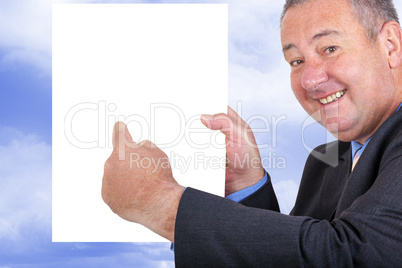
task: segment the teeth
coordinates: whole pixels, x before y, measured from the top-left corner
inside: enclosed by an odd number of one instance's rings
[[[338,92],[337,92],[325,98],[319,99],[319,101],[323,104],[327,104],[331,103],[335,101],[341,97],[343,96],[346,91],[347,90],[343,90]]]

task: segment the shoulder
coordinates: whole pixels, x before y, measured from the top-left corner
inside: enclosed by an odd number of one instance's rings
[[[367,158],[370,158],[375,160],[378,167],[381,171],[385,167],[391,162],[398,158],[400,159],[402,156],[402,109],[390,117],[378,130],[373,136],[364,152],[362,158],[365,154]]]

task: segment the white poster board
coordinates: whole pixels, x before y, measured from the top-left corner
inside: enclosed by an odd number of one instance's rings
[[[112,128],[116,121],[125,121],[135,141],[150,139],[169,156],[175,179],[181,184],[219,195],[224,194],[225,158],[224,136],[220,133],[207,130],[200,122],[200,114],[226,112],[227,108],[228,45],[227,28],[228,23],[227,4],[54,4],[53,9],[53,212],[53,242],[157,242],[166,240],[137,224],[125,221],[113,213],[100,197],[104,163],[112,151]]]

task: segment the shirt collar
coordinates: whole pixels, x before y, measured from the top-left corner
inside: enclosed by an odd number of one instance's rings
[[[358,142],[354,141],[351,142],[352,148],[352,159],[354,159],[355,155],[360,148],[359,156],[360,155],[361,155],[371,139],[371,136],[363,145]]]
[[[363,145],[355,141],[351,141],[352,158],[353,159],[354,159],[356,152],[363,147]]]

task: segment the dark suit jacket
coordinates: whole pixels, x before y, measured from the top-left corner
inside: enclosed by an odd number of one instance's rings
[[[402,267],[402,110],[389,118],[378,130],[369,143],[352,173],[350,143],[336,142],[318,147],[307,159],[296,203],[290,216],[277,213],[278,206],[270,180],[258,191],[239,204],[232,201],[189,188],[184,193],[180,202],[176,221],[175,240],[175,259],[177,267],[360,267]],[[313,156],[318,153],[322,153],[320,157]]]

